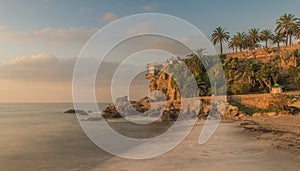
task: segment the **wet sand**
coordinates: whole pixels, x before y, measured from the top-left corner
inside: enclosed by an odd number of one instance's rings
[[[228,171],[238,170],[251,171],[255,170],[260,171],[280,171],[284,170],[293,171],[299,171],[300,167],[300,156],[289,151],[275,149],[267,142],[253,139],[254,133],[240,127],[239,122],[227,122],[220,125],[217,131],[211,139],[206,144],[202,145],[197,144],[198,138],[202,128],[203,124],[199,123],[195,126],[193,130],[185,140],[173,150],[161,156],[150,159],[142,160],[131,160],[114,157],[104,162],[97,164],[99,165],[92,170],[95,171],[106,169],[111,170],[185,170]]]
[[[288,116],[283,116],[278,118],[262,117],[256,118],[252,117],[248,117],[244,118],[244,122],[242,124],[243,127],[251,131],[257,132],[256,133],[255,138],[257,139],[261,139],[267,141],[275,148],[282,149],[286,149],[290,151],[299,155],[300,155],[300,115],[286,115]]]
[[[91,170],[95,171],[102,170],[199,170],[214,171],[221,170],[225,171],[240,170],[256,170],[260,171],[273,170],[271,171],[293,170],[298,171],[300,168],[300,156],[287,150],[278,149],[274,149],[270,143],[266,141],[253,139],[253,137],[256,133],[246,130],[239,126],[240,122],[229,122],[221,124],[212,138],[205,145],[198,145],[198,138],[204,123],[198,123],[186,139],[174,149],[167,153],[161,156],[144,160],[132,160],[115,157],[103,151],[91,142],[81,129],[74,115],[63,115],[59,118],[51,118],[42,122],[33,120],[32,118],[23,119],[9,124],[5,124],[5,120],[1,120],[0,126],[1,128],[0,134],[1,138],[0,143],[0,170],[59,170]]]

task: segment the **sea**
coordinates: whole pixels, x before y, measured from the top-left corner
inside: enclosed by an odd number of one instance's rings
[[[72,103],[0,103],[0,170],[70,170],[77,168],[82,169],[93,166],[93,161],[95,161],[105,157],[109,157],[111,156],[92,143],[82,130],[75,114],[68,114],[63,112],[74,107]],[[105,107],[107,104],[99,104],[100,109]]]
[[[75,114],[65,113],[63,112],[74,107],[72,103],[0,103],[0,170],[76,170],[87,170],[98,163],[111,158],[112,156],[94,144],[85,133],[82,129]],[[139,125],[128,122],[109,122],[109,125],[118,132],[126,136],[133,138],[147,138],[156,136],[167,130],[173,123],[161,123],[157,122],[145,125]],[[99,110],[102,110],[109,104],[99,103]],[[99,111],[92,110],[91,113]]]

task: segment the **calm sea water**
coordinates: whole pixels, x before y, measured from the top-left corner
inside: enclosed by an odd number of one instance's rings
[[[108,154],[92,143],[81,128],[75,114],[68,114],[63,112],[74,107],[71,103],[0,103],[0,170],[71,170],[80,168],[84,170],[98,164],[112,157],[112,155]],[[156,123],[145,125],[138,125],[127,122],[109,122],[111,127],[122,134],[130,137],[139,138],[146,138],[155,136],[160,134],[167,130],[172,123]],[[99,108],[102,109],[108,104],[99,104]],[[93,113],[97,111],[91,109]]]
[[[31,117],[29,116],[41,115],[45,116],[52,115],[59,115],[63,113],[65,111],[74,107],[72,103],[0,103],[0,117],[3,118],[11,118],[19,116],[25,117],[26,116]],[[100,110],[104,108],[107,104],[103,103],[99,103],[98,106]]]
[[[76,115],[63,113],[66,110],[73,108],[72,103],[0,103],[0,170],[71,170],[74,168],[85,168],[93,166],[93,161],[101,159],[103,157],[110,157],[110,155],[106,153],[92,143],[84,133],[79,125]],[[100,104],[99,107],[104,107],[106,104]]]

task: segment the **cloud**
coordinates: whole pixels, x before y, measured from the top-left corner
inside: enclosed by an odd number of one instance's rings
[[[8,27],[6,26],[2,26],[0,29],[0,40],[19,40],[17,39],[22,40],[28,40],[33,38],[30,38],[30,34],[25,32],[18,32],[10,31]]]
[[[0,65],[0,79],[15,80],[20,81],[31,82],[35,81],[40,82],[69,82],[72,80],[73,72],[76,60],[76,58],[60,59],[54,56],[46,54],[35,54],[37,55],[16,57],[16,58],[6,63]],[[110,85],[108,82],[110,81],[114,73],[114,70],[119,66],[119,62],[104,61],[99,67],[101,68],[101,82],[105,83],[105,85]],[[83,65],[88,69],[90,64],[94,65],[97,59],[93,58],[83,58]],[[81,77],[85,78],[89,76],[90,72],[82,73]],[[125,71],[127,68],[133,68],[132,64],[129,64],[124,67]]]
[[[32,32],[17,32],[11,31],[6,27],[2,28],[2,30],[0,26],[0,40],[9,40],[36,41],[40,41],[52,43],[63,43],[67,42],[69,43],[85,42],[99,29],[97,28],[79,28],[75,27],[67,28],[46,28],[38,30],[36,30]]]
[[[29,82],[37,81],[38,82],[67,82],[71,80],[72,76],[73,69],[75,62],[75,58],[71,58],[66,60],[59,59],[51,55],[43,54],[38,54],[33,56],[25,57],[27,56],[18,57],[9,62],[5,64],[0,65],[0,79],[13,80]]]
[[[57,58],[54,56],[46,54],[38,54],[30,56],[24,56],[18,57],[4,64],[0,65],[0,82],[2,86],[2,93],[4,88],[10,91],[5,97],[12,97],[14,92],[12,86],[20,93],[13,98],[20,100],[19,95],[23,93],[25,98],[34,98],[29,94],[25,92],[31,91],[31,93],[44,92],[45,96],[44,99],[50,99],[48,98],[56,99],[56,97],[59,99],[68,99],[70,92],[76,58],[62,59]],[[96,79],[96,90],[97,94],[101,94],[100,101],[110,101],[111,80],[115,70],[118,67],[119,63],[115,62],[105,61],[100,66]],[[142,97],[141,92],[147,92],[143,90],[148,88],[147,84],[143,81],[145,73],[143,73],[138,80],[135,81],[135,85],[132,87],[134,96],[135,97]],[[90,58],[86,58],[83,65],[90,69],[89,64],[97,62],[96,59]],[[82,73],[80,80],[90,79],[90,72],[87,71],[86,73]],[[117,89],[125,90],[122,84],[126,81],[121,78],[121,84],[117,86]],[[123,67],[124,71],[134,67],[131,63]],[[45,93],[50,89],[56,92],[55,97],[53,94]],[[89,87],[85,87],[84,90],[89,91]],[[135,87],[140,87],[138,92]],[[34,91],[35,88],[40,90],[38,91]],[[13,86],[8,85],[13,82]],[[123,96],[127,94],[119,94]],[[28,85],[29,89],[25,86]],[[5,85],[1,83],[7,83]],[[141,89],[142,86],[145,89]],[[61,91],[66,91],[65,93]],[[46,87],[47,91],[45,91]]]
[[[75,42],[79,41],[81,42],[85,42],[99,29],[95,28],[88,29],[82,28],[70,28],[64,29],[60,28],[56,29],[49,28],[45,28],[34,32],[33,35],[35,37],[42,40],[54,42],[64,42],[66,41],[71,42]]]
[[[116,14],[112,12],[107,12],[109,13],[105,13],[100,19],[100,21],[102,21],[108,23],[113,21],[117,19],[117,15]]]

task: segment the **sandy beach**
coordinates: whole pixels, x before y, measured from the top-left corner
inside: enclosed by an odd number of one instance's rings
[[[285,116],[278,118],[271,118],[261,117],[257,118],[251,117],[244,118],[245,121],[242,124],[243,127],[251,131],[253,131],[257,133],[255,136],[256,139],[261,139],[266,141],[270,144],[275,148],[282,149],[286,149],[290,151],[299,155],[300,155],[300,115],[296,115],[296,116],[291,115],[289,116]]]
[[[132,160],[120,158],[106,153],[91,142],[81,129],[75,116],[67,114],[63,114],[58,117],[41,117],[45,120],[42,122],[38,119],[34,119],[30,117],[17,120],[12,123],[5,123],[5,119],[1,119],[0,164],[0,170],[91,170],[95,171],[102,170],[209,170],[213,171],[222,170],[226,171],[239,170],[253,170],[264,171],[268,170],[277,171],[287,170],[296,171],[300,170],[300,157],[299,153],[292,152],[291,149],[284,149],[274,148],[270,142],[265,140],[256,138],[257,132],[250,131],[241,127],[239,121],[226,121],[221,123],[213,137],[204,145],[198,145],[198,138],[203,126],[203,122],[199,122],[184,141],[171,151],[161,156],[144,160]],[[16,125],[22,125],[17,127]]]
[[[290,151],[275,149],[272,146],[269,142],[253,138],[256,134],[256,132],[251,132],[240,127],[238,122],[226,122],[221,124],[214,136],[204,145],[197,144],[199,134],[203,125],[202,123],[198,123],[189,135],[179,146],[167,153],[161,156],[155,158],[143,160],[130,160],[113,157],[106,161],[98,164],[98,166],[91,170],[97,171],[103,169],[114,170],[207,170],[211,171],[222,170],[228,171],[237,170],[272,170],[272,171],[293,170],[298,171],[300,167],[300,156]]]

